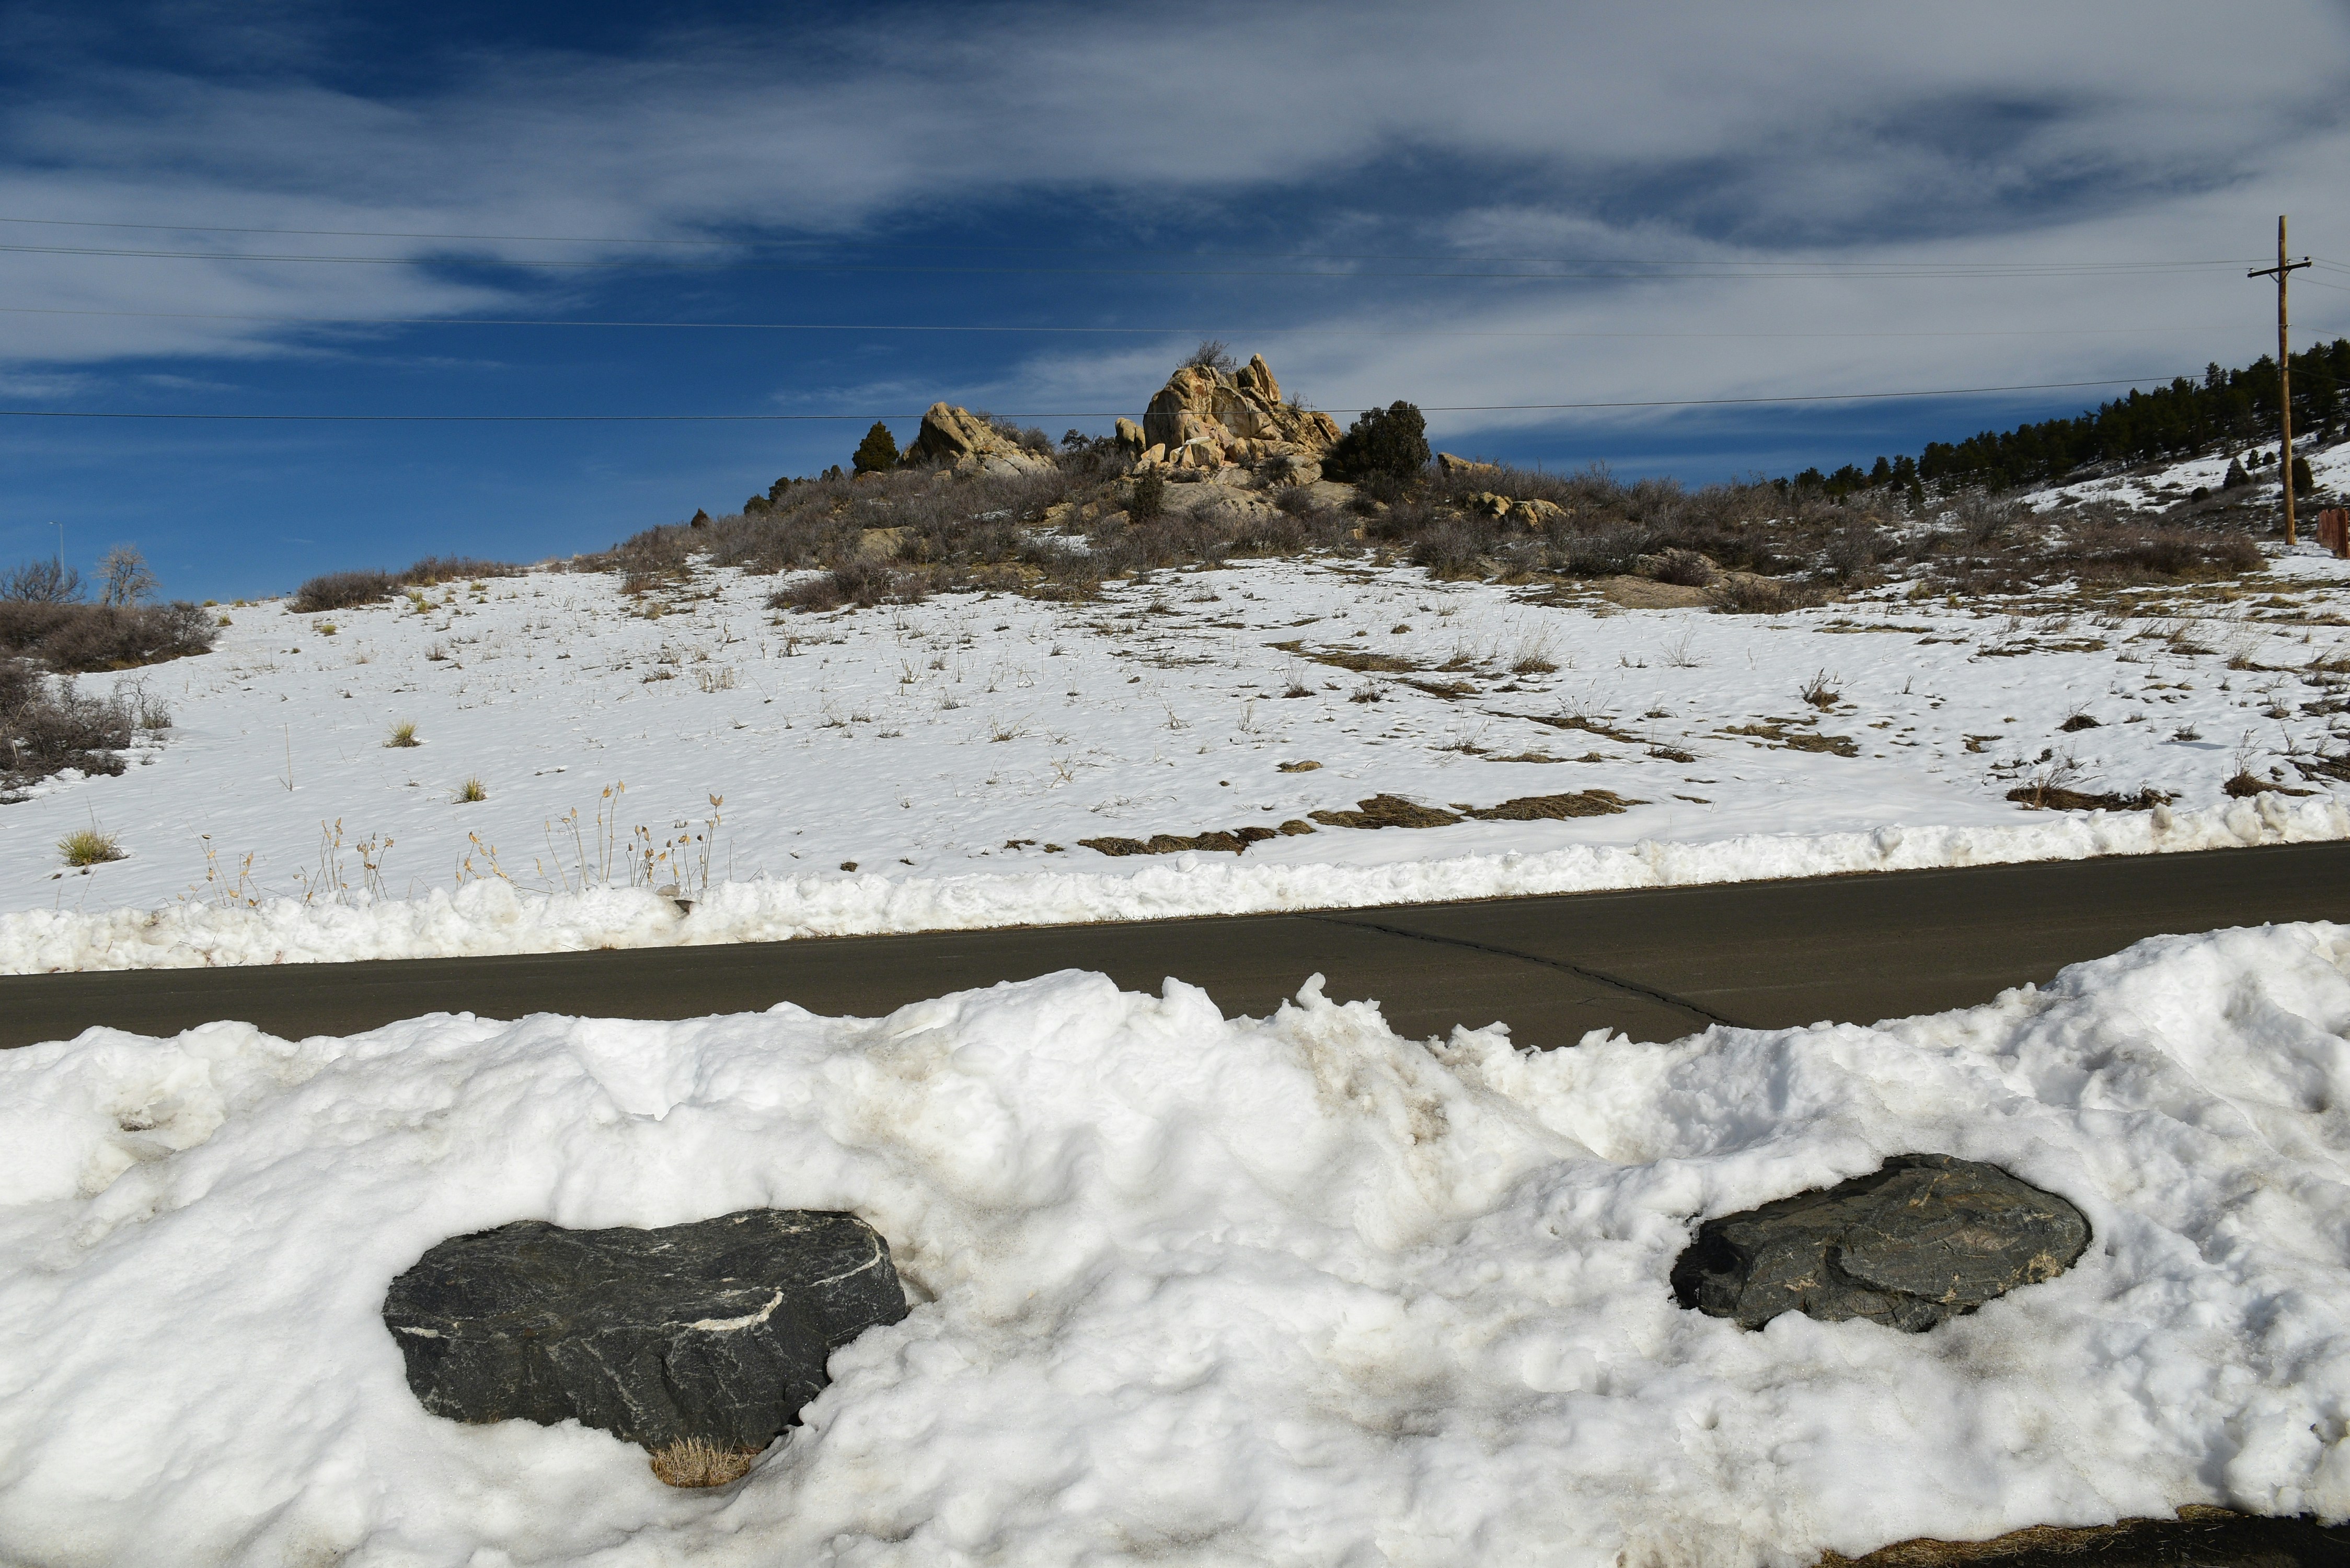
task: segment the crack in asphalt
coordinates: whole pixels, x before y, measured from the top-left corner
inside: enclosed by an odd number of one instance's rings
[[[1642,996],[1720,1025],[1742,1028],[1751,1026],[1668,992],[1569,961],[1461,938],[1447,936],[1369,920],[1342,918],[1332,915],[1309,915],[1309,919],[1509,958],[1556,970],[1622,992]]]

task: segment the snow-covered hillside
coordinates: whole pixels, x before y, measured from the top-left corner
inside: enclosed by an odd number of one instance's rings
[[[1620,607],[1596,587],[1439,582],[1407,566],[1294,558],[1159,573],[1076,605],[975,593],[823,616],[763,608],[776,579],[702,569],[681,588],[629,597],[613,575],[546,570],[312,617],[274,601],[232,607],[217,650],[128,675],[170,703],[177,727],[120,777],[57,777],[0,812],[0,964],[8,970],[504,950],[1345,904],[2218,845],[2350,833],[2336,791],[2350,567],[2305,545],[2251,582],[2038,594],[1991,612],[1898,586],[1810,610],[1763,616]],[[2034,812],[2008,796],[2033,786],[2110,797],[2171,796],[2158,811]],[[1347,826],[1344,815],[1387,794],[1459,818],[1432,827]],[[129,857],[78,873],[51,846],[89,825],[117,836]],[[1085,845],[1222,833],[1245,851],[1118,856]],[[2243,776],[2302,792],[2246,798]],[[683,921],[659,885],[698,905]],[[418,745],[387,744],[411,720]]]
[[[2040,509],[2071,504],[2105,502],[2138,513],[2162,512],[2188,502],[2197,489],[2220,493],[2229,465],[2241,454],[2238,449],[2218,453],[2071,483],[2046,486],[2031,493],[2030,504]],[[2309,463],[2314,494],[2296,497],[2303,527],[2313,526],[2315,509],[2350,496],[2350,441],[2326,445],[2297,439],[2295,451]],[[2261,508],[2272,517],[2281,508],[2281,484],[2272,461],[2233,494],[2239,502]],[[2273,458],[2278,444],[2272,440],[2264,446],[2244,449]]]
[[[2350,1515],[2350,1256],[2345,1252],[2350,932],[2310,925],[2157,940],[1970,1011],[1867,1027],[1840,1024],[1521,1054],[1493,1031],[1419,1045],[1312,990],[1266,1021],[1223,1020],[1202,993],[1172,981],[1158,999],[1073,973],[935,1000],[874,1022],[773,1012],[669,1023],[426,1017],[356,1037],[285,1042],[224,1023],[159,1042],[109,1033],[0,1055],[0,1557],[29,1563],[433,1568],[513,1564],[1612,1563],[1696,1568],[1804,1563],[1921,1535],[1965,1541],[2033,1524],[2094,1524],[2205,1502],[2264,1514]],[[890,1241],[912,1312],[834,1354],[830,1386],[740,1484],[710,1493],[660,1486],[638,1449],[575,1424],[465,1426],[424,1413],[380,1315],[388,1282],[438,1240],[529,1216],[570,1226],[660,1225],[764,1205],[854,1210]],[[1994,1162],[2078,1205],[2095,1240],[2073,1267],[1923,1334],[1786,1314],[1758,1333],[1677,1307],[1668,1274],[1698,1220],[1856,1175],[1913,1149]]]

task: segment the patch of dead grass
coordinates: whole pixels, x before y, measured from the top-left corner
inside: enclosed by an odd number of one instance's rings
[[[1468,815],[1484,821],[1517,821],[1560,820],[1620,814],[1631,806],[1648,802],[1622,797],[1601,788],[1583,792],[1513,798],[1486,808],[1462,807]]]
[[[709,1488],[728,1485],[747,1474],[762,1450],[747,1450],[725,1448],[698,1438],[690,1438],[648,1451],[653,1475],[666,1484],[677,1488]]]

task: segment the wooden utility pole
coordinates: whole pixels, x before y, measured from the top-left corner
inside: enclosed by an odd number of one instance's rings
[[[2287,219],[2281,213],[2278,223],[2277,265],[2247,273],[2249,277],[2274,276],[2278,292],[2278,365],[2280,383],[2281,462],[2285,539],[2289,547],[2297,542],[2293,479],[2293,450],[2290,403],[2288,278],[2291,272],[2312,265],[2308,257],[2297,262],[2287,261]]]

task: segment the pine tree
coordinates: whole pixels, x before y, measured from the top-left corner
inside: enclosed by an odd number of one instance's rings
[[[852,456],[854,469],[857,473],[880,472],[895,467],[899,460],[899,452],[891,432],[883,422],[875,421]]]

